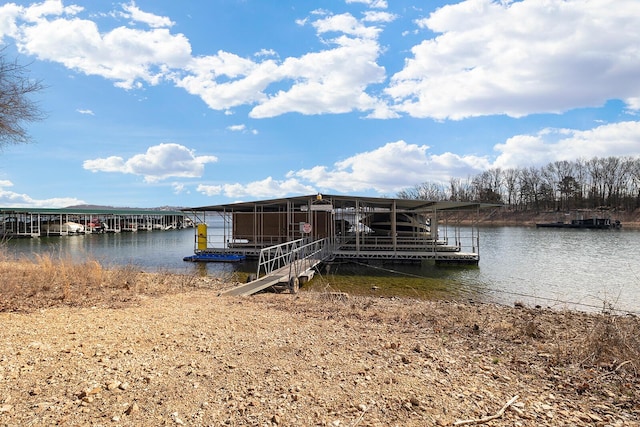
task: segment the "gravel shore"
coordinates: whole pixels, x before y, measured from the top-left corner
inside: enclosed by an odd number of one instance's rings
[[[460,302],[358,297],[332,293],[262,294],[244,298],[218,296],[220,284],[189,283],[190,288],[153,296],[131,285],[69,304],[21,305],[16,298],[0,307],[0,425],[138,426],[142,425],[321,426],[444,426],[482,424],[493,426],[640,426],[639,338],[640,321],[635,317]]]

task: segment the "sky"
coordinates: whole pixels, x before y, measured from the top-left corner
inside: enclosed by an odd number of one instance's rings
[[[447,184],[451,178],[466,179],[491,168],[536,168],[558,160],[640,155],[640,0],[468,0],[464,1],[372,0],[180,0],[0,2],[0,43],[4,57],[28,66],[30,76],[47,86],[33,97],[47,117],[27,126],[31,143],[5,146],[0,152],[0,207],[62,207],[84,204],[147,208],[166,206],[192,207],[320,193],[393,197],[400,191],[426,182]]]

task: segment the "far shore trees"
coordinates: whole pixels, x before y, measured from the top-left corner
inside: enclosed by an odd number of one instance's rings
[[[44,116],[38,104],[29,97],[33,94],[40,91],[44,88],[41,81],[30,78],[26,66],[20,64],[16,61],[7,61],[4,50],[0,49],[0,149],[9,144],[27,143],[30,139],[25,127],[26,123],[41,120]]]
[[[581,159],[573,161],[555,161],[540,168],[530,167],[507,169],[493,168],[465,180],[458,178],[450,178],[448,188],[441,184],[426,182],[398,193],[397,197],[430,200],[473,201],[488,203],[501,203],[513,210],[524,211],[568,211],[580,209],[612,209],[632,211],[640,207],[640,157],[627,156],[619,157],[612,156],[603,158]]]

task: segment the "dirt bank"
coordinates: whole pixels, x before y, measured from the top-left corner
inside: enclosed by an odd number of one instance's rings
[[[484,304],[387,298],[359,298],[330,293],[264,294],[246,298],[216,296],[223,285],[205,278],[173,284],[145,276],[144,285],[135,283],[93,291],[84,285],[82,298],[72,299],[82,283],[73,280],[56,301],[41,305],[42,293],[11,295],[3,287],[0,338],[0,425],[118,425],[395,426],[464,425],[474,422],[494,426],[636,426],[640,417],[640,321],[636,318]],[[49,289],[48,298],[53,298],[57,289]]]

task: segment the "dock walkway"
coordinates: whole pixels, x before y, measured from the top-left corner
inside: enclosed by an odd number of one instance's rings
[[[224,291],[218,295],[239,296],[248,296],[271,287],[275,287],[286,286],[291,293],[296,293],[300,283],[304,283],[312,278],[314,274],[314,268],[324,260],[317,258],[298,259],[293,263],[282,267],[260,278]]]

